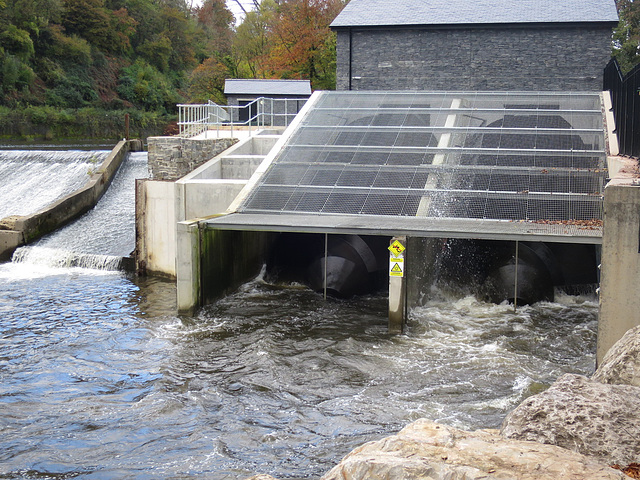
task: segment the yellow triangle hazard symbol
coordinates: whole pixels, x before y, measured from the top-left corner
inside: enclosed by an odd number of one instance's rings
[[[394,272],[402,272],[402,270],[397,262],[392,268],[391,271]]]

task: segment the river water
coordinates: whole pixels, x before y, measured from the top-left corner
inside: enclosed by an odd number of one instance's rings
[[[386,333],[386,298],[372,296],[345,301],[328,300],[298,285],[270,285],[258,277],[233,294],[189,317],[175,315],[175,284],[159,279],[140,279],[119,272],[85,268],[56,267],[36,259],[0,264],[0,479],[242,479],[257,473],[268,473],[281,479],[317,479],[357,445],[394,433],[420,416],[465,429],[498,428],[505,414],[527,396],[546,387],[564,372],[590,374],[594,367],[597,303],[595,298],[560,296],[556,302],[520,308],[516,314],[510,306],[483,303],[470,296],[435,299],[412,311],[405,335],[392,336]],[[85,252],[125,256],[133,247],[104,219],[88,222],[99,225],[93,236],[102,239]],[[59,250],[80,238],[80,232],[62,232],[43,240],[38,247]],[[131,177],[115,195],[117,205],[130,205],[117,224],[132,218]],[[133,167],[133,177],[145,174]]]

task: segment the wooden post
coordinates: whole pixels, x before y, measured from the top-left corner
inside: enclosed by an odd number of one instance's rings
[[[389,286],[389,306],[388,329],[391,334],[402,334],[405,319],[406,309],[406,287],[405,268],[406,268],[404,251],[405,252],[406,236],[399,236],[391,239],[390,247]]]

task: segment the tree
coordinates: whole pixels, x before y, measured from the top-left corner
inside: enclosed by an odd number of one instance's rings
[[[618,13],[620,18],[619,23],[614,31],[613,40],[613,55],[618,61],[623,71],[627,72],[640,62],[640,2],[632,0],[617,0]]]
[[[201,7],[196,9],[195,14],[198,24],[201,30],[201,34],[204,39],[204,54],[208,57],[214,56],[221,58],[231,53],[231,47],[233,34],[232,27],[234,20],[232,12],[228,9],[224,0],[205,0]]]
[[[265,65],[270,52],[270,44],[268,36],[269,27],[272,23],[276,12],[277,4],[272,0],[263,0],[259,7],[254,11],[247,12],[242,23],[237,28],[233,43],[233,57],[237,59],[241,76],[247,76],[251,78],[265,78],[268,73]]]
[[[206,103],[209,99],[219,104],[226,104],[226,99],[224,92],[224,84],[227,72],[227,67],[214,58],[209,58],[195,68],[190,77],[189,82],[190,84],[188,94],[189,101],[196,103]]]
[[[166,6],[161,9],[160,18],[160,25],[162,29],[161,35],[169,39],[171,47],[169,59],[169,67],[175,71],[181,71],[190,68],[196,63],[194,47],[196,35],[195,25],[190,21],[190,17],[181,10],[171,6]]]
[[[103,0],[65,0],[62,20],[62,24],[67,34],[75,34],[104,50],[108,51],[111,45],[112,36],[111,23],[109,16],[109,12],[104,6]]]
[[[310,80],[314,88],[335,88],[335,34],[330,30],[329,25],[346,4],[341,0],[288,0],[283,2],[277,7],[276,15],[270,25],[268,37],[271,47],[267,64],[273,76],[281,78],[301,78]]]

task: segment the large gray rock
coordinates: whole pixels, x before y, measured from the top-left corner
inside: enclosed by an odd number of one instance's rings
[[[604,357],[601,364],[591,379],[602,383],[632,385],[640,388],[640,325],[629,330],[619,341],[614,344]]]
[[[593,459],[571,451],[550,445],[505,439],[488,431],[467,432],[434,423],[423,418],[409,425],[396,435],[377,441],[368,443],[354,450],[320,480],[473,480],[477,479],[528,480],[581,480],[622,479],[627,478],[621,473]]]
[[[506,438],[532,441],[559,446],[594,457],[608,465],[615,464],[627,465],[640,459],[640,387],[603,384],[578,375],[566,374],[559,379],[546,391],[528,398],[505,418],[500,433]]]

